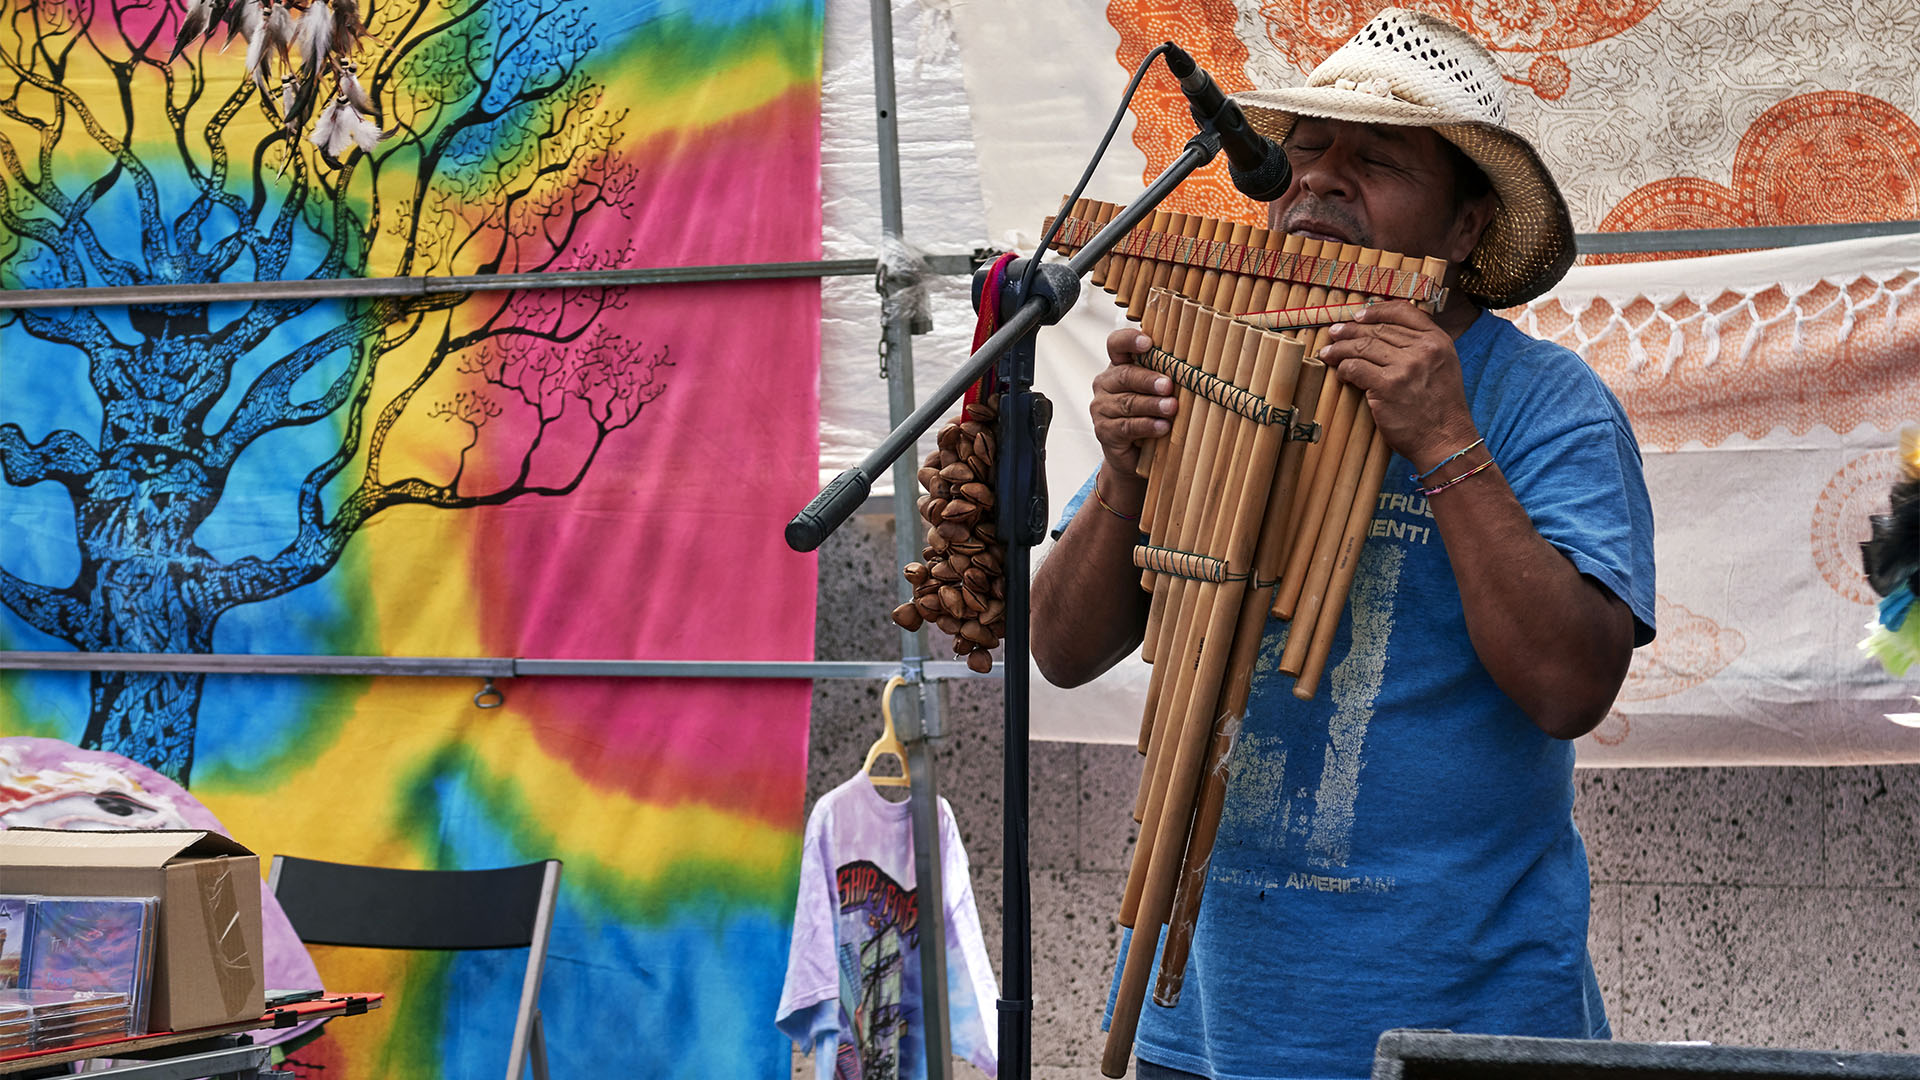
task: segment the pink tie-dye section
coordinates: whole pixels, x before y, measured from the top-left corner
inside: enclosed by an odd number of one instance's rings
[[[673,365],[659,370],[664,390],[635,423],[606,441],[585,485],[564,500],[523,500],[494,510],[477,566],[488,652],[498,655],[603,659],[808,660],[813,654],[816,559],[787,549],[783,526],[817,488],[819,289],[815,280],[647,286],[628,291],[625,310],[607,317],[645,354],[666,347]],[[577,679],[525,679],[514,691],[516,707],[532,708],[542,745],[591,785],[661,805],[693,800],[773,823],[794,824],[801,806],[810,686],[805,681]],[[819,258],[817,91],[808,87],[723,128],[636,150],[657,182],[634,216],[632,236],[670,238],[635,255],[638,265],[696,265]],[[778,154],[790,167],[768,168],[767,154]]]

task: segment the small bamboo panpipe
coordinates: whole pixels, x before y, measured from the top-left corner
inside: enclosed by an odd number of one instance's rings
[[[1135,555],[1152,598],[1142,652],[1153,668],[1137,746],[1146,757],[1133,813],[1141,827],[1121,906],[1121,923],[1134,928],[1101,1067],[1108,1076],[1124,1075],[1161,925],[1168,925],[1154,1000],[1176,1004],[1226,790],[1232,746],[1244,714],[1269,610],[1292,621],[1279,666],[1296,677],[1295,695],[1310,698],[1324,671],[1390,455],[1361,396],[1311,357],[1327,342],[1327,325],[1350,319],[1376,298],[1400,296],[1435,311],[1444,301],[1445,264],[1193,217],[1158,212],[1093,269],[1094,282],[1109,290],[1156,344],[1143,362],[1174,377],[1179,405],[1169,434],[1142,446],[1139,469],[1149,482],[1139,524],[1148,539]],[[1230,384],[1256,396],[1276,378],[1275,365],[1297,372],[1288,393],[1265,401],[1292,403],[1280,424],[1259,424],[1221,403]],[[1114,205],[1082,200],[1063,224],[1055,248],[1076,251],[1119,210]]]

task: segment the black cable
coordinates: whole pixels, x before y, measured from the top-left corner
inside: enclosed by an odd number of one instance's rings
[[[1024,296],[1028,294],[1032,279],[1042,259],[1072,208],[1086,188],[1124,117],[1141,81],[1153,62],[1171,47],[1171,42],[1163,42],[1148,53],[1135,71],[1109,127],[1100,142],[1082,176],[1044,236],[1024,272],[1020,284],[1019,294]]]

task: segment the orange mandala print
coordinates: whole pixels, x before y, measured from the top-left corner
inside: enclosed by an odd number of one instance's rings
[[[1619,696],[1622,701],[1649,700],[1672,695],[1699,685],[1726,669],[1745,649],[1745,638],[1740,632],[1655,594],[1655,620],[1660,635],[1650,644],[1636,651]]]
[[[1604,217],[1600,231],[1756,226],[1920,219],[1920,125],[1887,101],[1858,93],[1834,91],[1800,95],[1775,104],[1749,126],[1736,151],[1730,187],[1692,176],[1659,180],[1634,190]],[[1671,256],[1643,255],[1596,257],[1593,262],[1624,261]]]
[[[1662,180],[1643,186],[1609,212],[1598,227],[1600,232],[1720,228],[1739,227],[1748,223],[1748,214],[1738,194],[1730,188],[1702,178],[1678,177]],[[1587,261],[1594,264],[1651,261],[1669,257],[1660,253],[1633,253],[1627,254],[1590,256]],[[1697,256],[1723,252],[1698,252]]]
[[[1870,534],[1869,515],[1889,512],[1891,487],[1902,472],[1897,451],[1890,449],[1866,454],[1850,462],[1831,478],[1818,498],[1811,523],[1811,552],[1822,578],[1843,598],[1867,607],[1876,604],[1879,599],[1867,583],[1861,565],[1860,545]]]
[[[1302,72],[1310,71],[1385,6],[1402,6],[1431,13],[1465,29],[1495,52],[1543,54],[1528,64],[1529,79],[1513,81],[1531,84],[1542,97],[1555,99],[1566,91],[1568,70],[1564,62],[1544,54],[1590,45],[1633,28],[1659,6],[1659,0],[1630,0],[1617,4],[1569,3],[1553,0],[1422,0],[1393,4],[1380,0],[1263,0],[1259,7],[1269,41]]]
[[[1775,105],[1752,123],[1739,145],[1733,169],[1734,185],[1749,208],[1752,224],[1761,225],[1897,220],[1920,218],[1920,125],[1889,103],[1863,94],[1833,91],[1797,96]]]
[[[1571,87],[1571,70],[1553,51],[1588,45],[1632,28],[1659,6],[1659,0],[1624,0],[1611,4],[1565,3],[1560,0],[1402,0],[1403,5],[1431,12],[1465,28],[1495,51],[1537,54],[1525,65],[1526,76],[1508,76],[1548,100],[1560,99]],[[1154,46],[1171,39],[1189,52],[1230,93],[1254,88],[1245,73],[1249,52],[1235,32],[1240,13],[1234,0],[1110,0],[1106,15],[1121,39],[1114,56],[1122,70],[1130,73]],[[1303,73],[1309,71],[1388,4],[1387,0],[1263,0],[1258,9],[1271,44]],[[1134,142],[1147,158],[1142,183],[1150,182],[1173,161],[1195,130],[1184,97],[1160,64],[1143,81],[1131,109],[1136,119]],[[1264,209],[1232,188],[1224,163],[1217,161],[1187,179],[1163,204],[1166,209],[1264,226]]]
[[[1234,32],[1238,14],[1232,0],[1111,0],[1107,17],[1121,37],[1115,56],[1121,68],[1130,74],[1149,51],[1164,41],[1172,40],[1192,55],[1227,94],[1254,88],[1244,75],[1249,52]],[[1197,130],[1179,86],[1158,60],[1141,84],[1130,108],[1136,119],[1134,142],[1147,158],[1143,185],[1159,175],[1177,156]],[[1240,194],[1232,185],[1223,160],[1217,159],[1185,180],[1162,205],[1164,209],[1262,226],[1266,224],[1264,207]]]

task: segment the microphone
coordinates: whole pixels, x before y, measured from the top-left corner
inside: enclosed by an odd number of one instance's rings
[[[1190,55],[1169,40],[1166,44],[1165,60],[1169,71],[1175,76],[1197,122],[1204,127],[1210,125],[1218,132],[1222,148],[1228,159],[1230,177],[1236,188],[1251,199],[1264,202],[1280,198],[1291,182],[1291,170],[1283,150],[1249,126],[1239,105],[1225,97],[1210,75],[1196,63]]]

